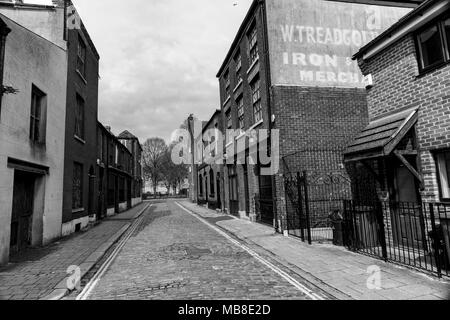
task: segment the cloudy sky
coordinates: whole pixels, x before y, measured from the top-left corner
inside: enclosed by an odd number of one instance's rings
[[[127,129],[136,134],[142,142],[149,137],[158,136],[168,140],[173,130],[177,128],[190,113],[194,113],[201,119],[206,120],[219,106],[218,82],[215,76],[252,1],[250,0],[91,0],[73,0],[101,56],[100,72],[99,119],[103,124],[111,126],[115,134]],[[34,0],[34,2],[52,2],[49,0]]]

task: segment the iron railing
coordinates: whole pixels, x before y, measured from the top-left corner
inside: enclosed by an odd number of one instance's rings
[[[409,266],[436,274],[440,277],[443,275],[450,276],[450,204],[442,203],[418,203],[387,201],[360,201],[344,200],[343,221],[344,244],[351,250],[362,253],[389,261]]]

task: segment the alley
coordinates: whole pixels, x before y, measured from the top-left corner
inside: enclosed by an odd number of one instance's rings
[[[93,289],[87,299],[199,299],[311,299],[311,295],[307,295],[278,274],[253,257],[243,249],[234,244],[223,236],[180,208],[174,201],[169,200],[165,202],[157,202],[144,214],[140,225],[129,239],[115,260]]]

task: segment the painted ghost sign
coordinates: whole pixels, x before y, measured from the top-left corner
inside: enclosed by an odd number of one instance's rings
[[[411,10],[407,8],[400,8],[321,0],[266,0],[267,8],[268,31],[272,80],[273,85],[293,85],[347,87],[363,87],[363,78],[356,62],[351,59],[352,55]]]

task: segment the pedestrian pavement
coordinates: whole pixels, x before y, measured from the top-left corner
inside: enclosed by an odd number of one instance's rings
[[[58,299],[67,293],[66,279],[69,275],[67,271],[70,266],[79,266],[81,270],[81,275],[85,274],[103,255],[114,242],[118,240],[130,225],[130,220],[136,218],[149,203],[142,203],[129,210],[104,220],[97,225],[89,229],[61,239],[46,246],[37,248],[32,248],[20,253],[20,256],[13,257],[8,265],[0,268],[0,300],[21,300]]]
[[[316,244],[308,245],[295,238],[275,233],[273,228],[268,226],[242,219],[223,219],[224,214],[197,205],[187,200],[178,202],[186,208],[218,226],[248,244],[258,248],[312,284],[329,293],[338,299],[359,300],[450,300],[450,281],[446,279],[441,279],[404,267],[367,256],[352,252],[343,247],[335,246],[331,244]],[[379,274],[374,272],[379,269]]]

